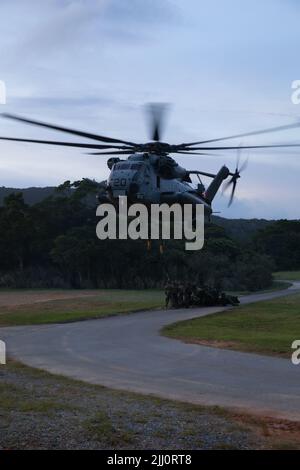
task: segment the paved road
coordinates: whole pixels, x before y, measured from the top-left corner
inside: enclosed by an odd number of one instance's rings
[[[224,310],[220,308],[202,308],[198,309],[148,312],[66,324],[3,328],[0,332],[0,338],[6,341],[9,354],[25,364],[93,383],[119,389],[123,389],[201,404],[217,405],[237,408],[254,412],[300,420],[300,366],[295,366],[288,360],[213,348],[185,343],[160,336],[159,331],[164,325],[180,320],[201,316]],[[276,292],[242,297],[242,304],[291,294],[300,289],[300,283],[295,283],[288,291]]]

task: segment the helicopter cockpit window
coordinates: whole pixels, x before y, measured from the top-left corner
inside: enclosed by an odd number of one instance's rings
[[[126,170],[130,169],[130,164],[128,163],[118,163],[115,165],[115,169],[120,170]]]
[[[132,164],[124,162],[120,162],[122,163],[117,163],[114,167],[114,169],[119,170],[130,170],[128,169],[135,170],[139,170],[142,166],[142,164],[140,163],[134,163]]]

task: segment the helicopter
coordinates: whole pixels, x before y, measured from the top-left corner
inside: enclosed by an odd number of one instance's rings
[[[209,217],[213,212],[212,203],[222,183],[226,180],[224,190],[231,188],[229,206],[233,201],[237,184],[242,172],[246,167],[247,160],[240,167],[238,158],[235,170],[231,171],[224,164],[216,174],[200,170],[188,170],[179,165],[170,154],[191,155],[214,155],[210,152],[229,150],[253,149],[299,147],[300,144],[286,144],[211,146],[217,142],[286,130],[300,126],[300,122],[265,129],[212,139],[178,144],[171,144],[161,141],[161,135],[165,106],[158,103],[153,103],[148,106],[151,125],[151,141],[146,143],[138,143],[77,130],[30,119],[16,115],[2,113],[2,117],[29,124],[66,133],[93,140],[102,143],[82,143],[7,137],[0,136],[0,140],[43,144],[93,150],[89,155],[110,156],[106,163],[111,173],[98,196],[98,202],[112,202],[116,207],[120,196],[127,196],[129,204],[139,202],[146,205],[166,203],[170,205],[175,203],[196,205],[200,204],[204,205],[204,214]],[[206,188],[202,182],[201,175],[213,179]],[[197,176],[199,181],[197,188],[193,187],[191,178],[193,174]],[[119,158],[126,155],[126,159]]]

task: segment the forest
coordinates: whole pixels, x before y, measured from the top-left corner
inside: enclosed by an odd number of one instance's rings
[[[0,210],[0,287],[35,288],[39,287],[84,288],[161,288],[168,279],[208,284],[227,290],[246,290],[251,291],[269,287],[272,283],[272,272],[277,270],[300,269],[300,220],[259,221],[253,220],[248,224],[243,220],[236,220],[233,225],[218,217],[206,226],[204,248],[199,251],[185,251],[183,241],[171,240],[165,243],[164,252],[160,253],[158,242],[153,241],[151,250],[148,252],[145,240],[107,240],[101,241],[96,237],[95,230],[97,222],[96,211],[97,203],[96,196],[102,185],[94,181],[83,179],[72,184],[68,181],[59,186],[49,195],[37,202],[29,204],[24,201],[22,192],[11,192],[4,197]],[[244,229],[249,225],[250,230]]]

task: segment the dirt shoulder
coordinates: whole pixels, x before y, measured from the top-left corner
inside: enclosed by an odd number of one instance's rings
[[[74,299],[78,298],[95,296],[97,294],[97,290],[53,290],[48,289],[42,290],[27,290],[23,289],[25,290],[0,291],[0,307],[24,305],[50,301],[56,300],[69,299]]]

